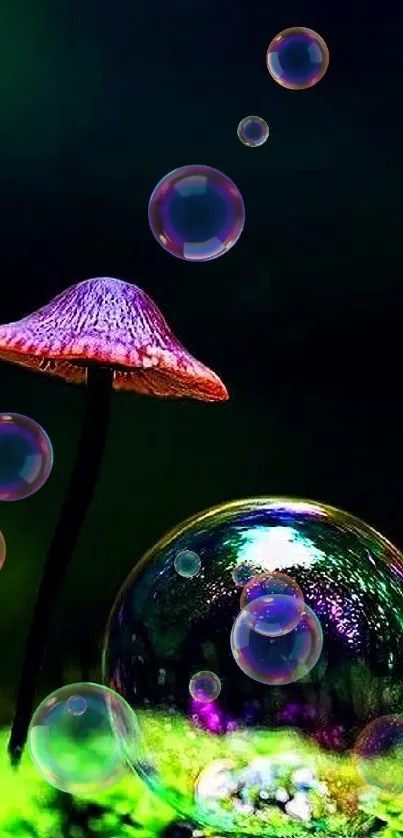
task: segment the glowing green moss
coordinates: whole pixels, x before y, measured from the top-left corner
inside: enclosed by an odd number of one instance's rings
[[[130,774],[117,785],[101,793],[81,799],[57,792],[36,773],[27,749],[17,770],[11,768],[7,751],[9,729],[0,731],[0,832],[1,838],[68,838],[82,838],[93,835],[101,835],[105,838],[128,838],[135,835],[139,838],[158,835],[161,831],[176,816],[171,808],[159,801],[134,774]]]
[[[100,793],[80,798],[57,792],[36,773],[27,750],[17,771],[11,768],[7,752],[8,730],[0,732],[0,838],[82,838],[97,836],[105,838],[157,838],[176,816],[171,807],[154,794],[134,775],[130,774],[115,786]],[[265,831],[267,838],[301,838],[310,835],[338,838],[361,838],[370,834],[379,838],[396,838],[403,833],[403,800],[361,788],[351,758],[328,756],[306,741],[299,745],[308,759],[315,758],[320,776],[325,777],[332,799],[340,804],[332,814],[319,800],[315,823],[308,826],[286,817],[283,812],[272,809]],[[172,726],[167,726],[166,718],[148,715],[149,731],[153,730],[153,746],[157,748],[163,736],[165,744],[164,751],[171,753],[171,781],[177,788],[182,763],[191,760],[195,777],[198,770],[220,755],[225,740],[194,730],[193,746],[184,753],[184,742],[190,729],[189,723],[176,717]],[[255,736],[239,739],[239,755],[242,762],[250,757],[295,748],[295,737],[287,731],[259,735],[255,730]],[[246,817],[237,824],[239,834],[254,835],[254,817]],[[184,765],[180,776],[182,784],[186,773]],[[183,793],[190,796],[191,790],[183,786]]]

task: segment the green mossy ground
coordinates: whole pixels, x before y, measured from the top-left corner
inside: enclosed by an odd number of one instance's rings
[[[141,727],[146,732],[148,744],[158,757],[158,767],[165,780],[164,794],[153,795],[138,778],[131,774],[111,789],[83,798],[72,797],[56,791],[37,775],[27,750],[17,771],[10,767],[7,751],[8,729],[0,732],[0,838],[79,838],[101,835],[105,838],[156,838],[178,816],[168,803],[179,789],[182,814],[189,816],[194,809],[192,784],[188,781],[213,760],[229,758],[228,745],[224,738],[211,736],[195,728],[181,718],[148,714],[140,718]],[[306,825],[293,820],[278,810],[267,807],[262,825],[262,817],[239,817],[234,825],[236,832],[252,835],[263,831],[268,838],[301,838],[308,835],[328,835],[340,838],[369,835],[381,838],[395,838],[403,833],[403,800],[363,791],[352,759],[326,756],[308,743],[298,740],[298,751],[309,761],[315,760],[317,775],[327,784],[332,802],[332,812],[322,801],[318,801],[314,819]],[[246,736],[236,735],[231,743],[232,756],[242,765],[257,756],[273,756],[280,751],[296,748],[296,739],[289,733],[256,733]],[[358,794],[363,800],[357,807]],[[210,829],[210,835],[218,835]]]

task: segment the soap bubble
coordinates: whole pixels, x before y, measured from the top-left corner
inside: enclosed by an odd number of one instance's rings
[[[49,784],[62,791],[77,795],[91,794],[112,786],[130,771],[129,764],[140,756],[139,733],[135,713],[122,697],[107,687],[92,683],[76,683],[58,689],[41,702],[34,713],[30,725],[28,738],[31,757],[38,772]]]
[[[363,835],[368,817],[358,806],[361,790],[353,748],[358,733],[376,716],[399,713],[403,703],[403,561],[400,552],[381,535],[353,516],[315,502],[271,498],[236,501],[202,512],[172,530],[140,560],[133,555],[133,568],[115,601],[109,619],[103,651],[103,679],[135,708],[144,748],[154,772],[146,772],[140,758],[131,763],[148,785],[188,820],[216,831],[262,836],[285,834],[300,837],[318,832],[331,835]],[[240,611],[240,588],[234,583],[233,572],[242,563],[253,568],[254,577],[282,573],[303,592],[292,599],[305,606],[296,628],[281,637],[268,637],[257,631],[248,639],[246,663],[265,683],[244,672],[234,657],[230,639],[235,623],[241,624],[245,610],[255,607],[256,597]],[[215,701],[200,704],[189,693],[190,679],[201,670],[215,673],[222,687]],[[182,550],[191,550],[201,557],[202,572],[191,579],[182,578],[175,570],[174,559]],[[218,761],[232,767],[209,775],[209,768]],[[297,819],[303,793],[306,820]],[[200,795],[197,784],[199,777],[207,778]],[[245,657],[241,642],[234,650]],[[283,596],[288,594],[268,592],[264,596]],[[307,670],[323,645],[316,663]]]
[[[302,590],[295,580],[286,574],[279,572],[272,572],[258,575],[251,579],[249,583],[243,589],[240,600],[241,609],[254,599],[269,595],[278,595],[289,596],[300,601],[303,604],[304,599]]]
[[[264,144],[267,140],[269,136],[269,127],[266,121],[262,118],[258,116],[247,116],[241,120],[238,126],[237,133],[238,137],[243,144],[249,147],[258,147]]]
[[[192,697],[195,701],[208,703],[214,701],[219,696],[221,689],[221,684],[220,680],[214,672],[208,671],[200,671],[190,678],[189,691]]]
[[[15,413],[1,413],[0,418],[0,501],[16,501],[26,498],[39,490],[49,477],[53,463],[53,450],[49,437],[41,426],[31,418]]]
[[[242,587],[252,580],[254,575],[254,568],[250,565],[241,562],[241,563],[234,568],[232,575],[233,580],[237,586]]]
[[[290,631],[277,631],[277,636],[270,636],[270,628],[272,624],[270,618],[273,602],[277,597],[262,597],[249,603],[240,613],[234,623],[231,635],[231,647],[234,659],[242,671],[250,678],[263,684],[276,686],[290,684],[299,680],[308,674],[318,661],[323,646],[323,638],[319,620],[309,607],[305,606],[304,612]],[[285,597],[291,603],[293,599]]]
[[[271,594],[252,599],[245,608],[244,623],[244,629],[248,624],[251,631],[270,637],[278,637],[292,631],[298,624],[305,611],[305,605],[303,600],[285,595]]]
[[[315,85],[322,79],[326,72],[329,64],[329,53],[326,43],[318,33],[306,27],[291,27],[280,32],[269,44],[266,57],[267,67],[272,78],[283,87],[292,90],[301,90],[309,88]]]
[[[69,697],[66,703],[66,709],[73,715],[79,716],[84,714],[88,707],[87,701],[83,696],[79,695],[73,695]]]
[[[4,564],[6,557],[6,543],[3,535],[1,531],[0,532],[0,570],[1,570]]]
[[[358,736],[354,749],[357,759],[358,770],[363,780],[366,784],[379,790],[399,797],[403,795],[403,716],[392,714],[377,718],[368,724]]]
[[[185,578],[191,578],[199,573],[201,566],[201,561],[199,556],[194,551],[188,550],[181,550],[175,558],[174,565],[176,572],[181,576]]]
[[[176,257],[187,261],[202,262],[215,259],[229,251],[238,240],[244,227],[245,213],[243,199],[236,185],[225,174],[211,167],[200,165],[188,165],[174,170],[165,176],[154,189],[149,201],[148,216],[151,230],[157,241],[167,252]]]

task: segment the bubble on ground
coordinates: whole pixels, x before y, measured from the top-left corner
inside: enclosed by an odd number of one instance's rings
[[[31,756],[38,773],[51,785],[60,790],[76,795],[84,795],[104,790],[117,782],[130,771],[129,765],[140,756],[139,741],[139,731],[134,711],[120,695],[105,686],[84,682],[61,687],[42,701],[34,712],[30,725],[28,739]]]
[[[388,540],[354,516],[319,503],[285,498],[252,498],[209,509],[178,526],[153,547],[142,562],[133,554],[133,567],[113,606],[105,637],[103,675],[135,709],[145,750],[155,769],[152,778],[143,776],[147,783],[184,817],[215,830],[264,836],[299,829],[298,836],[309,835],[316,830],[328,834],[358,834],[367,823],[358,803],[363,783],[358,783],[356,757],[352,751],[357,733],[377,716],[399,713],[403,703],[403,563],[401,553]],[[232,578],[232,569],[243,562],[253,568],[254,577],[281,572],[294,581],[303,593],[303,601],[320,624],[324,642],[318,662],[300,680],[274,685],[255,680],[242,670],[232,655],[230,640],[233,626],[240,614],[240,590]],[[194,794],[196,780],[216,759],[232,761],[239,776],[250,766],[245,797],[241,782],[234,796],[228,791],[218,810],[197,805]],[[188,694],[191,676],[205,669],[215,673],[223,686],[215,702],[196,704]],[[319,784],[328,783],[328,794],[306,789],[302,779],[278,768],[279,755],[290,758],[300,752],[302,762],[291,770],[311,769]],[[179,578],[174,566],[175,555],[187,549],[202,557],[202,572],[192,581]],[[252,653],[258,653],[261,644],[286,644],[275,660],[281,676],[285,665],[291,670],[291,631],[283,638],[268,638],[256,632]],[[267,761],[257,786],[252,785],[257,755]],[[272,768],[275,779],[273,791],[264,784]],[[133,767],[141,773],[141,762],[133,759]],[[257,661],[266,676],[268,663]]]

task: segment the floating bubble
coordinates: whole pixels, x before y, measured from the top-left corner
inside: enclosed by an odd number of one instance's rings
[[[398,796],[403,796],[403,716],[394,714],[379,717],[368,724],[358,736],[354,750],[357,760],[357,766],[362,779],[366,784],[386,793]]]
[[[241,120],[238,126],[237,133],[238,137],[243,144],[249,147],[258,147],[264,144],[267,140],[269,136],[269,127],[266,121],[262,118],[258,116],[247,116]]]
[[[315,31],[305,27],[291,27],[280,32],[270,43],[267,51],[266,60],[268,70],[273,79],[283,87],[292,90],[301,90],[309,88],[315,85],[322,79],[326,72],[329,64],[329,52],[326,44],[322,37]]]
[[[0,417],[0,501],[15,501],[23,499],[35,493],[44,485],[50,474],[53,463],[53,450],[49,437],[41,426],[34,420],[20,414],[2,413]]]
[[[300,602],[302,607],[304,599],[302,590],[296,581],[286,574],[274,571],[269,573],[260,574],[254,577],[243,589],[240,600],[241,609],[253,600],[268,595],[280,595],[292,597]]]
[[[175,257],[189,261],[202,262],[217,258],[230,250],[238,240],[244,227],[245,215],[244,203],[241,194],[233,181],[221,172],[211,167],[199,165],[189,165],[176,169],[165,176],[157,185],[153,191],[149,201],[148,216],[151,230],[156,239],[165,250]]]
[[[246,619],[250,626],[251,630],[268,637],[278,637],[288,633],[294,629],[300,621],[305,609],[305,605],[303,601],[290,596],[274,594],[251,600],[247,606],[248,610]]]
[[[261,597],[245,606],[234,623],[231,634],[231,649],[235,662],[247,676],[260,683],[276,686],[294,683],[308,674],[318,661],[322,650],[323,638],[320,622],[312,610],[306,605],[303,614],[293,630],[274,638],[263,631],[256,631],[256,625],[259,621],[264,626],[268,626],[267,608],[271,597]]]
[[[127,761],[139,756],[139,735],[136,717],[133,710],[121,696],[104,686],[92,683],[78,683],[65,686],[52,693],[38,706],[31,720],[28,737],[31,756],[37,771],[49,784],[62,791],[77,795],[89,794],[109,787],[120,780],[129,770]]]
[[[0,532],[0,570],[1,570],[4,564],[6,557],[6,543],[3,535],[1,531]]]
[[[254,576],[254,570],[253,566],[240,562],[233,570],[232,575],[233,580],[237,586],[242,587],[252,580]]]
[[[252,498],[209,509],[184,522],[161,539],[140,561],[133,555],[133,568],[114,602],[105,637],[102,676],[134,706],[145,751],[155,770],[150,778],[139,759],[132,764],[151,788],[191,822],[211,827],[215,835],[228,833],[266,836],[283,831],[306,836],[319,832],[340,836],[341,825],[346,834],[362,834],[361,783],[346,790],[346,778],[357,777],[356,758],[351,748],[357,733],[376,715],[399,713],[403,705],[403,564],[401,552],[368,525],[348,514],[315,502],[283,498]],[[280,637],[269,637],[245,625],[246,647],[241,642],[234,652],[249,665],[246,672],[235,662],[230,643],[234,623],[244,615],[240,608],[241,589],[234,583],[233,570],[241,564],[252,568],[254,578],[281,573],[299,587],[294,599],[307,611],[293,630]],[[217,760],[231,761],[231,778],[219,777],[220,800],[206,812],[204,789],[202,806],[195,799],[197,780]],[[197,703],[189,694],[190,679],[201,670],[216,673],[223,686],[215,701]],[[193,582],[180,579],[174,566],[175,556],[187,549],[202,557],[202,571]],[[299,769],[315,769],[316,783],[306,821],[298,820],[297,812],[302,793],[309,798],[302,775],[290,776]],[[301,757],[289,775],[278,768],[279,756],[285,761]],[[275,594],[263,588],[263,596],[284,596],[284,588]],[[263,772],[255,771],[257,755],[263,762]],[[245,607],[255,608],[255,598]]]
[[[190,694],[195,701],[206,703],[215,701],[218,697],[221,691],[221,682],[218,676],[214,672],[208,671],[200,671],[190,678],[189,689]]]
[[[184,578],[192,578],[198,574],[201,568],[201,560],[198,554],[191,550],[182,550],[176,555],[174,562],[174,566],[177,573]]]

